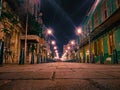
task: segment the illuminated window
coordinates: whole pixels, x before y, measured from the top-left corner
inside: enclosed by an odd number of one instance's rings
[[[102,21],[103,21],[108,17],[107,4],[106,2],[108,1],[104,1],[102,5],[101,11],[102,17]]]
[[[120,6],[120,0],[116,0],[117,8],[119,8]]]
[[[110,33],[108,39],[109,37],[109,54],[112,54],[113,52],[114,46],[114,42],[113,33]]]
[[[98,53],[99,55],[102,51],[103,54],[103,39],[102,38],[98,40]]]
[[[97,45],[98,47],[97,42],[94,42],[94,52],[97,57],[98,53],[97,51],[98,51]]]
[[[94,15],[94,27],[96,28],[98,25],[98,13],[97,11]]]

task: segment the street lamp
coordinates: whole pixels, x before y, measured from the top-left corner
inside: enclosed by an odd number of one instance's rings
[[[71,40],[70,42],[71,50],[74,51],[75,47],[75,40]]]
[[[88,28],[88,37],[89,49],[89,59],[91,62],[91,41],[90,38],[91,40],[90,33],[90,28]],[[77,30],[77,34],[80,35],[82,34],[82,28],[78,28]],[[84,32],[83,31],[83,33],[84,33]],[[82,39],[82,36],[81,37]]]
[[[54,46],[54,50],[58,49],[57,48],[57,46]]]
[[[80,28],[77,28],[77,32],[79,36],[82,32],[82,28],[78,27]]]
[[[52,45],[55,45],[56,43],[53,39],[51,42]]]
[[[80,37],[83,37],[81,36],[82,34],[82,28],[80,27],[76,29],[76,32],[78,36],[79,36],[79,41],[81,38]],[[80,44],[79,42],[78,44]],[[81,42],[81,41],[80,40],[80,42]]]
[[[89,45],[89,53],[90,57],[89,58],[90,62],[94,62],[92,61],[94,60],[91,61],[91,53],[92,55],[91,48],[91,42],[90,38],[91,40],[90,33],[90,28],[88,28],[88,33]]]
[[[47,33],[48,35],[52,35],[52,30],[51,29],[47,29]]]
[[[68,53],[68,50],[64,51],[67,53]]]
[[[50,47],[49,51],[48,49],[49,53],[51,53],[51,42],[50,37],[53,33],[52,29],[50,28],[48,28],[48,30],[47,28],[45,32],[46,36],[46,40],[48,44]]]
[[[73,39],[70,43],[72,46],[75,45],[75,41]]]
[[[83,28],[79,27],[77,28],[76,29],[76,33],[78,36],[78,48],[77,46],[78,50],[78,53],[77,51],[78,56],[78,60],[79,58],[81,63],[80,52],[80,42],[82,45],[82,29]]]
[[[58,53],[58,50],[55,50],[56,53]]]
[[[70,46],[68,46],[67,49],[70,50]]]
[[[27,8],[27,12],[26,10],[27,14],[26,17],[26,21],[25,34],[25,41],[24,48],[25,54],[23,55],[25,55],[24,59],[26,62],[27,56],[27,39],[28,27],[28,10],[29,4],[27,4],[29,1],[30,0],[27,0],[26,6]],[[24,63],[23,62],[23,64],[24,64]]]

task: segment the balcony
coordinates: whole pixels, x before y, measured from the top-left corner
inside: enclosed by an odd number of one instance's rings
[[[40,38],[36,35],[27,35],[27,40],[28,42],[39,43]],[[24,35],[20,36],[21,41],[22,40],[25,40],[26,36]]]

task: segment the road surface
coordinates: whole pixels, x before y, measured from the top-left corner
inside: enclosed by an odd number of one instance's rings
[[[0,90],[120,90],[120,65],[108,65],[102,64],[104,65],[99,64],[95,64],[79,63],[74,63],[60,62],[57,62],[53,63],[44,63],[40,64],[24,65],[4,65],[1,67],[0,68]]]

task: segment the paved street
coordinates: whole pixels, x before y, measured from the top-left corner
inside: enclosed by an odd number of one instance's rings
[[[120,90],[120,65],[104,65],[96,64],[78,63],[70,63],[64,62],[66,63],[61,62],[57,62],[55,63],[45,63],[41,64],[25,65],[5,65],[1,67],[0,68],[0,90]]]

